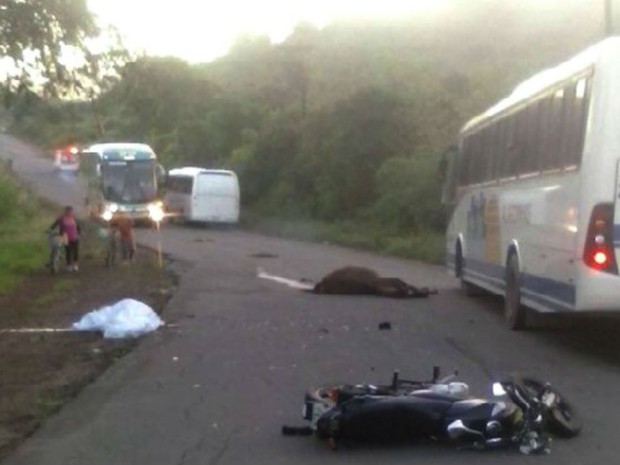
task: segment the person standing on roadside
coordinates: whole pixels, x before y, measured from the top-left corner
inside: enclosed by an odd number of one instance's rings
[[[58,229],[58,233],[65,238],[66,262],[68,271],[78,271],[79,245],[80,227],[75,217],[73,206],[67,206],[64,210],[63,214],[56,219],[54,223],[50,226],[50,230]]]
[[[118,232],[121,248],[121,256],[123,261],[131,263],[133,262],[136,247],[133,229],[133,221],[123,212],[116,213],[111,223],[111,227]]]

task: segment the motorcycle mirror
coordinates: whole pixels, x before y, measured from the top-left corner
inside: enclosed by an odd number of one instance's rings
[[[492,386],[492,391],[494,396],[499,397],[503,396],[507,394],[501,383],[497,382],[494,382]]]

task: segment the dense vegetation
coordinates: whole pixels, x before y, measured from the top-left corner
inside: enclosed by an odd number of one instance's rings
[[[50,208],[43,205],[30,193],[15,183],[14,177],[8,168],[0,161],[0,295],[10,291],[18,282],[22,275],[42,269],[47,257],[46,237],[42,232],[50,225],[53,212]]]
[[[211,63],[192,65],[175,58],[142,57],[125,65],[117,82],[95,99],[77,102],[43,99],[31,92],[7,93],[15,130],[48,146],[69,141],[122,140],[146,141],[156,149],[167,168],[184,164],[233,168],[241,178],[243,201],[252,218],[271,218],[268,228],[284,228],[274,217],[312,237],[328,237],[403,254],[436,259],[439,240],[426,241],[429,232],[442,231],[446,216],[439,202],[440,183],[437,177],[437,164],[442,152],[453,142],[463,122],[509,91],[518,82],[543,67],[563,59],[602,37],[602,6],[598,14],[589,2],[569,0],[541,5],[536,2],[454,1],[453,9],[432,17],[334,23],[320,30],[308,24],[300,24],[284,43],[274,44],[264,37],[240,37],[227,55]]]

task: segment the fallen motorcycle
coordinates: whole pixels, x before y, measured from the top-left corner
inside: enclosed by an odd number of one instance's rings
[[[405,440],[424,438],[460,442],[480,450],[515,447],[525,454],[548,453],[552,435],[563,437],[574,437],[580,432],[582,425],[581,419],[567,400],[549,384],[527,377],[513,375],[493,384],[493,393],[497,401],[470,397],[468,384],[454,381],[456,374],[444,379],[439,380],[439,369],[435,367],[432,380],[424,382],[403,380],[396,371],[389,385],[360,384],[356,385],[333,385],[311,390],[305,396],[303,418],[310,422],[309,431],[328,441],[332,448],[337,448],[340,443],[352,441]],[[283,434],[300,434],[301,429],[284,427]]]

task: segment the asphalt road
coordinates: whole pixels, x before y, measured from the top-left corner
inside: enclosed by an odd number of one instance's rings
[[[521,463],[530,459],[552,464],[615,463],[620,452],[617,427],[620,416],[620,354],[617,348],[620,319],[601,315],[565,318],[539,318],[535,330],[521,333],[509,332],[504,326],[500,300],[492,297],[465,298],[442,267],[383,257],[323,244],[310,244],[267,237],[236,230],[222,230],[164,225],[160,238],[164,251],[175,259],[174,267],[181,277],[180,285],[165,313],[166,320],[177,324],[145,338],[136,350],[117,363],[22,445],[3,465],[85,465],[300,464],[501,463]],[[570,398],[582,413],[586,426],[580,438],[554,442],[551,455],[531,459],[506,451],[482,453],[435,445],[397,446],[359,446],[333,452],[312,438],[280,436],[282,424],[298,424],[303,393],[309,386],[331,382],[387,382],[396,367],[409,377],[426,378],[435,364],[447,371],[457,368],[475,394],[490,395],[489,383],[496,375],[521,370],[550,381]],[[437,286],[441,294],[422,300],[395,300],[355,296],[316,296],[258,277],[258,270],[284,278],[317,280],[332,269],[346,265],[371,266],[384,275],[397,276],[414,284]],[[14,169],[39,192],[64,204],[80,204],[80,189],[73,178],[54,175],[50,161],[39,158],[35,149],[6,136],[0,136],[0,152],[14,159]],[[154,246],[159,241],[156,231],[141,231],[140,242]],[[392,323],[392,331],[378,331],[379,322]]]

